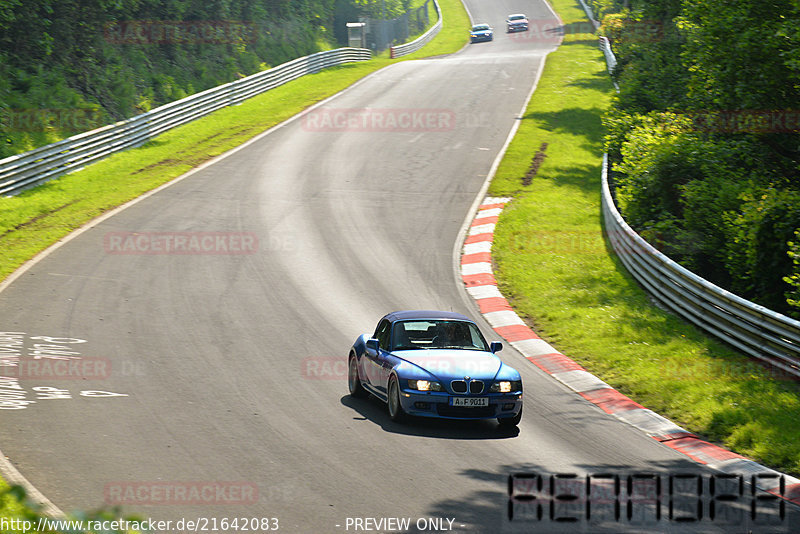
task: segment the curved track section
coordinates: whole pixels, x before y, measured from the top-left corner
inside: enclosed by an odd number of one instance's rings
[[[697,468],[680,455],[608,416],[554,381],[509,347],[501,355],[524,374],[526,411],[519,432],[501,433],[493,422],[393,424],[377,400],[357,401],[347,396],[345,358],[351,342],[388,311],[407,308],[451,309],[477,317],[477,310],[454,280],[453,249],[463,223],[536,78],[553,40],[508,36],[501,30],[506,14],[523,11],[534,19],[553,20],[552,12],[540,1],[467,2],[474,19],[495,25],[497,39],[445,58],[400,63],[378,72],[342,94],[232,154],[95,225],[44,258],[0,294],[0,315],[6,356],[39,356],[39,365],[22,368],[22,379],[0,382],[3,398],[20,409],[0,410],[0,448],[27,478],[64,511],[114,503],[145,517],[176,521],[203,518],[276,517],[283,532],[354,532],[356,518],[413,518],[406,531],[422,530],[418,518],[440,518],[456,532],[531,531],[531,522],[508,521],[507,476],[518,472],[672,472]],[[336,125],[343,113],[356,121],[346,129]],[[53,362],[68,362],[72,371],[58,370]]]

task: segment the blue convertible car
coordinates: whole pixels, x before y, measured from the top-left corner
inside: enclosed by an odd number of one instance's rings
[[[397,311],[384,316],[379,322],[373,335],[364,334],[358,337],[350,351],[348,365],[348,379],[350,394],[355,397],[363,397],[370,393],[387,403],[391,420],[399,421],[407,415],[454,419],[497,419],[501,426],[515,426],[520,422],[522,414],[522,383],[520,375],[516,370],[502,362],[495,353],[503,348],[500,342],[487,343],[476,324],[465,316],[457,313],[434,311]]]

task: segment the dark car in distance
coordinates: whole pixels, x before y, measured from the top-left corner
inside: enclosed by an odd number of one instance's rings
[[[493,41],[493,30],[488,24],[482,23],[480,24],[473,25],[470,31],[470,42],[473,43],[485,41]]]

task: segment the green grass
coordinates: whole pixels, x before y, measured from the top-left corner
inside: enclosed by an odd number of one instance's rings
[[[11,198],[0,198],[0,281],[37,253],[97,216],[177,177],[194,167],[241,144],[256,135],[345,88],[367,75],[394,62],[455,52],[467,42],[468,18],[459,0],[440,0],[446,23],[437,37],[420,51],[396,60],[388,60],[388,52],[370,61],[345,65],[309,75],[269,91],[238,106],[226,108],[211,115],[165,133],[139,148],[124,151],[83,170],[55,180]]]
[[[468,43],[468,33],[470,26],[469,18],[460,0],[439,0],[439,4],[443,14],[443,26],[437,37],[420,50],[403,58],[404,59],[419,59],[425,57],[434,57],[440,55],[452,53],[459,50]]]
[[[572,34],[547,60],[546,68],[518,130],[489,189],[489,194],[515,198],[503,212],[496,229],[493,253],[499,285],[514,307],[544,339],[625,394],[699,435],[774,468],[796,475],[800,474],[800,390],[795,383],[771,375],[751,361],[653,305],[603,241],[600,205],[600,185],[603,131],[601,117],[614,91],[593,34]],[[586,20],[575,0],[554,0],[553,5],[567,25]],[[546,156],[530,185],[523,185],[522,178],[544,142]]]

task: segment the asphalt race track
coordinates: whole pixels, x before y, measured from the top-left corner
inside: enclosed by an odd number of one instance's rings
[[[463,224],[556,39],[549,35],[505,35],[503,22],[509,13],[524,12],[534,21],[553,21],[546,5],[535,0],[466,1],[475,22],[489,22],[496,30],[494,42],[471,45],[453,56],[395,64],[234,153],[93,226],[46,257],[0,293],[0,330],[26,354],[43,356],[18,382],[0,382],[8,409],[0,410],[0,448],[22,474],[64,511],[122,504],[125,511],[163,520],[199,520],[209,529],[224,518],[278,518],[279,531],[304,533],[440,531],[467,532],[620,532],[625,531],[730,532],[723,522],[685,523],[647,516],[646,505],[633,502],[635,515],[642,511],[644,528],[624,519],[607,525],[592,523],[581,507],[574,524],[551,521],[518,507],[509,522],[508,475],[514,473],[608,473],[613,475],[697,473],[711,476],[683,456],[602,412],[541,372],[507,345],[501,357],[521,371],[525,385],[525,414],[518,432],[500,432],[495,422],[394,424],[377,400],[353,400],[347,394],[345,356],[356,335],[373,330],[378,319],[390,310],[424,308],[459,311],[477,319],[490,340],[496,340],[459,283],[453,253]],[[75,357],[73,378],[47,378],[55,357]],[[271,519],[253,531],[275,529]],[[785,519],[772,527],[789,532]],[[409,518],[409,524],[389,522],[389,518]],[[341,129],[342,116],[354,122]]]

